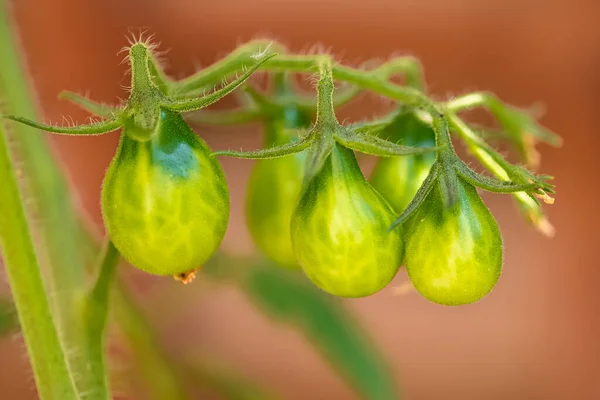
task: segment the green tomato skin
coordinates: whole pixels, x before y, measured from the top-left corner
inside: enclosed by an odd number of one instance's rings
[[[409,204],[427,176],[435,160],[435,152],[423,154],[381,158],[376,165],[370,179],[372,185],[390,204],[398,214],[402,212]],[[395,142],[400,141],[405,145],[427,147],[435,146],[435,135],[432,129],[419,120],[411,113],[401,115],[383,134],[384,138]]]
[[[376,293],[388,284],[394,277],[400,266],[403,247],[400,230],[387,231],[396,216],[390,206],[370,185],[365,179],[352,151],[336,144],[333,152],[318,175],[309,183],[301,198],[292,218],[292,241],[296,255],[305,273],[314,284],[330,294],[343,297],[362,297]]]
[[[459,201],[450,209],[445,209],[439,187],[437,183],[414,215],[410,218],[406,234],[405,263],[410,280],[418,292],[432,302],[444,305],[463,305],[478,301],[491,291],[496,284],[501,274],[503,251],[502,237],[496,221],[481,199],[473,186],[463,181],[459,181]]]
[[[246,201],[246,212],[247,224],[254,242],[261,252],[280,266],[295,269],[299,268],[293,249],[290,234],[290,222],[301,190],[305,157],[304,153],[297,153],[292,155],[280,158],[260,160],[256,162],[250,177]],[[288,143],[291,139],[282,132],[284,127],[290,128],[306,126],[310,125],[310,119],[298,113],[292,108],[287,108],[285,118],[269,121],[266,125],[266,137],[267,145],[276,146]]]
[[[279,265],[291,268],[298,268],[298,264],[293,250],[290,233],[290,222],[301,188],[304,166],[304,156],[299,153],[282,158],[257,161],[252,173],[248,190],[246,209],[247,221],[253,240],[262,253]]]
[[[215,251],[224,237],[229,217],[229,197],[225,178],[219,163],[210,154],[209,148],[190,128],[179,114],[166,110],[162,110],[156,131],[150,140],[143,142],[133,139],[124,128],[119,147],[105,177],[102,190],[102,211],[107,232],[116,247],[127,261],[137,268],[155,275],[176,275],[199,268]]]
[[[433,162],[423,155],[402,156],[382,158],[377,164],[371,177],[371,184],[390,204],[397,213],[401,213],[410,203],[423,182],[429,174]]]

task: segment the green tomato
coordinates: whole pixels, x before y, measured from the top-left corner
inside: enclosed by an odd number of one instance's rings
[[[502,238],[496,221],[472,185],[459,180],[459,198],[457,203],[449,209],[445,208],[438,183],[432,189],[414,215],[410,217],[406,235],[405,263],[410,280],[418,292],[430,301],[445,305],[461,305],[476,302],[490,292],[500,277],[502,265]]]
[[[260,160],[256,162],[250,178],[247,195],[246,208],[247,223],[253,240],[262,253],[279,265],[292,268],[299,268],[292,246],[290,232],[290,221],[301,190],[305,156],[303,152],[280,158]],[[309,126],[311,120],[294,108],[290,107],[285,110],[285,117],[272,119],[266,123],[266,140],[268,146],[278,146],[288,143],[290,139],[283,129]]]
[[[422,154],[381,158],[373,171],[370,181],[373,186],[392,206],[397,213],[402,212],[408,205],[427,176],[435,160],[435,152]],[[405,145],[425,147],[435,146],[435,134],[431,128],[420,120],[412,113],[403,113],[391,125],[382,132],[381,137],[395,142],[400,141]]]
[[[400,266],[403,245],[400,230],[387,231],[395,218],[394,212],[386,201],[372,188],[363,175],[352,151],[337,144],[320,172],[308,185],[301,198],[292,218],[292,241],[297,258],[307,276],[319,287],[325,291],[338,296],[347,297],[359,297],[371,295],[386,286],[394,277]]]
[[[190,128],[180,114],[162,109],[156,130],[148,141],[139,141],[132,138],[125,126],[117,152],[107,172],[102,188],[102,212],[108,235],[125,259],[134,266],[149,273],[159,275],[179,275],[198,268],[213,254],[224,237],[229,217],[229,201],[227,185],[221,168],[207,146]]]

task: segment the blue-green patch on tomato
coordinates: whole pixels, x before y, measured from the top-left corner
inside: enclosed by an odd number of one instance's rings
[[[161,109],[160,120],[153,135],[146,141],[139,141],[129,135],[125,128],[116,154],[108,170],[103,184],[102,197],[102,211],[107,231],[113,242],[124,258],[134,266],[149,273],[159,275],[177,275],[200,267],[215,251],[223,239],[227,226],[229,214],[229,199],[226,181],[220,166],[206,145],[189,127],[180,114]]]

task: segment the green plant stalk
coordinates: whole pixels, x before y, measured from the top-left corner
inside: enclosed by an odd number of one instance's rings
[[[51,302],[52,312],[61,343],[68,357],[69,368],[74,378],[78,393],[96,393],[93,385],[98,378],[90,375],[98,368],[91,367],[97,360],[83,358],[85,339],[79,313],[82,306],[83,293],[85,289],[85,265],[80,244],[83,240],[78,231],[79,222],[72,197],[61,169],[57,164],[43,133],[22,124],[11,124],[11,146],[14,150],[13,155],[22,169],[21,186],[27,197],[35,199],[34,207],[25,209],[26,214],[39,215],[30,219],[36,221],[36,248],[38,256],[49,271],[45,280]],[[35,118],[36,112],[29,85],[21,62],[11,26],[6,2],[0,0],[0,96],[2,100],[2,111]],[[38,291],[32,293],[44,293]]]
[[[420,106],[436,105],[429,99],[418,90],[406,87],[391,85],[386,81],[393,73],[406,71],[408,63],[394,59],[370,71],[365,71],[332,63],[332,70],[333,78],[342,81],[356,85],[410,105]],[[306,73],[311,72],[318,72],[318,66],[323,58],[331,58],[327,55],[288,55],[282,54],[266,62],[258,69],[268,71],[282,71]],[[204,69],[198,77],[192,76],[179,82],[173,83],[174,87],[178,91],[184,92],[188,90],[196,89],[196,81],[204,82]],[[227,68],[218,68],[225,76],[242,67],[247,59],[243,58],[235,61],[230,61],[226,64]],[[409,70],[416,67],[411,66]]]
[[[85,271],[83,260],[77,248],[77,241],[73,240],[74,232],[69,230],[67,226],[76,226],[77,222],[71,211],[73,206],[67,183],[61,170],[55,162],[43,133],[22,124],[11,124],[11,129],[15,134],[11,139],[19,161],[26,163],[25,186],[36,194],[36,212],[43,216],[42,229],[47,231],[42,233],[43,250],[48,253],[47,256],[51,265],[50,287],[54,294],[52,298],[56,301],[56,312],[60,313],[72,307],[72,301],[78,289],[82,291]],[[0,92],[3,100],[2,109],[4,113],[17,113],[26,117],[35,118],[36,114],[34,103],[30,96],[31,88],[27,83],[27,78],[19,58],[18,51],[10,29],[10,20],[7,14],[7,5],[2,2],[0,8]]]
[[[69,372],[64,351],[60,343],[41,275],[25,214],[15,172],[8,148],[8,139],[4,131],[4,126],[0,126],[0,181],[4,187],[0,199],[0,246],[20,324],[28,351],[40,398],[46,400],[64,400],[77,399],[73,381]]]
[[[286,51],[284,46],[267,39],[261,39],[249,42],[244,45],[239,47],[219,62],[205,68],[199,73],[191,76],[180,81],[173,81],[163,76],[162,81],[164,85],[162,88],[165,94],[173,94],[188,93],[192,91],[215,85],[215,83],[220,83],[224,77],[228,76],[237,71],[244,65],[254,62],[257,54],[262,53],[270,49],[280,53],[285,53]]]
[[[278,70],[291,71],[303,73],[318,71],[317,61],[324,55],[285,55],[286,51],[285,47],[279,43],[267,40],[255,40],[247,43],[239,47],[225,58],[182,80],[178,81],[169,80],[165,83],[168,88],[168,93],[187,93],[220,82],[223,77],[230,75],[252,61],[256,54],[265,51],[269,48],[282,54],[266,63],[259,69],[266,70]],[[425,86],[421,64],[415,57],[409,56],[395,58],[379,66],[371,71],[361,71],[346,67],[334,66],[334,78],[344,80],[344,72],[356,72],[375,75],[384,80],[397,73],[405,73],[407,86],[415,87],[423,89]]]
[[[109,385],[109,381],[106,364],[106,340],[105,336],[106,330],[110,291],[114,277],[116,267],[120,258],[119,253],[111,241],[107,240],[101,252],[100,257],[96,282],[83,299],[82,319],[86,346],[84,345],[85,359],[96,361],[89,364],[90,376],[94,380],[89,382],[94,391],[86,394],[86,398],[110,400],[112,398]]]

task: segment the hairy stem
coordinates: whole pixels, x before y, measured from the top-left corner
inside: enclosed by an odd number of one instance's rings
[[[83,300],[83,307],[84,335],[87,345],[85,346],[86,358],[95,361],[88,366],[94,371],[90,374],[94,379],[90,385],[95,390],[87,394],[86,399],[111,400],[109,380],[106,365],[106,354],[105,337],[111,284],[114,279],[115,270],[119,260],[119,253],[110,240],[107,240],[100,254],[97,279],[92,287]]]
[[[318,62],[320,76],[317,85],[317,124],[322,124],[331,126],[337,123],[333,101],[334,85],[331,67],[331,60],[327,57],[323,57]]]
[[[2,194],[0,198],[0,246],[18,316],[30,359],[40,398],[47,400],[64,400],[77,399],[74,383],[69,372],[64,351],[59,340],[50,307],[26,218],[18,185],[15,170],[9,153],[7,136],[4,131],[4,127],[0,124],[0,182],[2,182]]]
[[[238,70],[245,65],[254,63],[256,60],[256,55],[270,49],[276,52],[283,53],[286,51],[283,45],[275,43],[271,40],[256,40],[247,43],[241,46],[217,63],[203,69],[199,74],[195,74],[185,79],[176,82],[171,80],[171,86],[168,86],[167,93],[185,93],[213,85],[222,81],[223,78]]]
[[[35,243],[38,259],[49,272],[45,277],[46,288],[28,289],[26,293],[29,297],[24,309],[29,309],[37,300],[37,296],[51,299],[52,313],[61,344],[61,348],[46,343],[38,346],[37,358],[44,359],[36,363],[47,362],[60,368],[61,363],[52,361],[58,354],[66,353],[71,378],[67,374],[64,378],[44,376],[41,386],[60,386],[66,379],[74,379],[77,393],[95,393],[93,385],[97,378],[91,375],[97,368],[89,368],[96,360],[85,357],[82,321],[80,315],[82,295],[85,288],[86,269],[80,244],[82,239],[78,231],[77,207],[62,170],[51,151],[44,133],[23,124],[10,124],[11,157],[19,164],[21,196],[35,201],[28,201],[24,210],[36,239]],[[37,119],[36,112],[24,68],[20,61],[15,38],[10,25],[6,2],[0,1],[0,94],[2,98],[2,111]],[[44,325],[51,326],[40,317],[35,317],[34,334],[45,335]],[[74,397],[66,394],[52,397],[48,395],[42,397],[60,400]],[[29,279],[35,279],[35,273],[22,268],[18,272],[28,275]],[[2,210],[18,213],[18,208],[10,208],[2,206]],[[0,200],[6,200],[4,185]],[[47,341],[53,338],[50,332]],[[48,390],[40,387],[40,392]],[[6,180],[0,179],[3,185]]]

